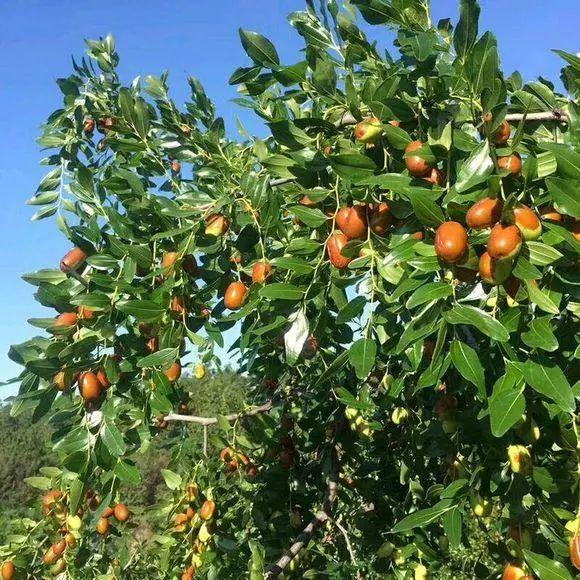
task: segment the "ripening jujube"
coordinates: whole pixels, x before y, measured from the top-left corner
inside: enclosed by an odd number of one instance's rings
[[[503,203],[501,199],[497,198],[484,198],[473,204],[469,209],[466,215],[466,222],[469,227],[475,229],[481,229],[490,228],[501,219],[503,207]]]
[[[512,176],[516,176],[520,174],[522,167],[522,163],[521,158],[517,152],[513,154],[508,156],[498,158],[498,165],[500,169],[507,170]]]
[[[457,222],[451,221],[441,224],[437,229],[434,243],[437,256],[444,261],[448,263],[457,263],[463,258],[468,250],[468,236],[464,227]]]
[[[542,234],[542,225],[536,213],[529,207],[522,205],[514,208],[514,216],[515,224],[520,230],[525,241],[534,241]]]
[[[405,160],[406,166],[410,174],[416,177],[423,177],[431,171],[432,167],[426,160],[416,155],[406,156]],[[408,154],[421,148],[424,144],[420,141],[416,140],[407,145],[404,153]]]
[[[487,249],[490,256],[497,260],[501,260],[513,258],[519,253],[522,243],[522,236],[518,227],[514,225],[504,225],[498,222],[492,229],[488,240]]]
[[[86,261],[87,255],[81,248],[74,246],[61,260],[60,265],[60,269],[65,273],[71,270],[76,270]]]
[[[125,504],[120,503],[115,506],[113,514],[117,521],[122,522],[126,522],[129,518],[130,514],[129,510]]]
[[[509,122],[504,120],[496,130],[492,133],[491,138],[495,145],[502,145],[506,143],[509,139],[511,132],[511,128]]]
[[[163,371],[168,380],[172,383],[176,381],[180,378],[181,374],[181,363],[179,360],[175,360],[169,368]]]
[[[252,282],[255,284],[262,284],[266,283],[267,279],[272,275],[273,269],[272,265],[267,262],[262,260],[254,264],[252,271]]]
[[[356,205],[352,207],[346,207],[339,210],[336,216],[336,225],[349,240],[356,239],[364,239],[367,235],[367,228],[366,205]]]
[[[352,258],[343,255],[342,250],[348,242],[347,236],[341,232],[334,232],[330,237],[327,243],[327,251],[329,259],[333,266],[339,269],[345,269],[352,260]]]
[[[231,310],[237,310],[241,308],[245,302],[248,294],[248,288],[240,280],[232,283],[227,287],[224,298],[224,303],[225,307]]]
[[[369,226],[372,232],[380,236],[385,235],[393,220],[392,212],[388,203],[382,202],[370,210],[369,222]]]
[[[86,401],[95,401],[100,397],[102,390],[102,386],[97,376],[94,372],[83,372],[80,376],[78,382],[82,398]]]

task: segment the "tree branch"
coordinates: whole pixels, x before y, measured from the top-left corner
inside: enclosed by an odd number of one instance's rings
[[[322,509],[315,514],[314,518],[304,529],[299,535],[296,540],[286,552],[270,569],[265,575],[266,580],[270,580],[277,579],[294,558],[307,546],[317,529],[330,518],[335,503],[337,498],[338,488],[338,481],[339,467],[336,449],[332,449],[332,462],[326,494]]]
[[[174,413],[170,413],[164,417],[164,420],[169,421],[177,421],[188,422],[202,425],[206,427],[217,424],[219,419],[216,417],[203,417],[187,415],[182,415]],[[243,417],[256,415],[262,413],[266,413],[270,411],[272,407],[272,401],[268,401],[260,406],[250,408],[249,410],[243,412],[226,415],[224,418],[230,422],[233,422]]]
[[[553,111],[530,113],[513,113],[505,115],[505,120],[509,122],[519,122],[524,121],[528,122],[549,121],[555,121],[565,123],[569,122],[568,116],[560,109],[554,109]],[[360,122],[351,114],[346,112],[333,124],[338,128],[354,125]],[[286,178],[274,179],[270,181],[270,186],[274,187],[295,181],[296,178]]]

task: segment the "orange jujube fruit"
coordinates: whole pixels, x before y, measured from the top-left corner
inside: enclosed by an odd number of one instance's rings
[[[423,177],[431,171],[432,167],[422,158],[418,156],[409,156],[405,158],[406,166],[410,174],[416,177]],[[412,142],[406,147],[405,152],[407,154],[421,148],[423,145],[422,141],[417,140]]]
[[[364,239],[367,235],[367,228],[366,205],[357,205],[352,207],[347,207],[340,209],[336,216],[336,223],[339,228],[346,236],[349,240],[356,239]]]
[[[261,261],[256,263],[253,267],[252,272],[252,282],[255,284],[261,284],[266,283],[267,279],[272,275],[273,269],[271,264],[265,261]]]
[[[516,176],[521,173],[522,165],[521,156],[517,153],[507,156],[498,158],[498,165],[500,169],[508,170],[511,175]]]
[[[334,232],[331,236],[327,244],[327,254],[332,265],[338,269],[345,269],[352,260],[352,258],[346,257],[341,253],[343,248],[348,242],[347,236],[341,232]]]
[[[515,224],[520,230],[525,240],[530,241],[536,240],[542,234],[542,225],[536,213],[530,208],[524,205],[514,208],[514,216]]]
[[[88,255],[80,248],[75,246],[61,259],[60,264],[60,270],[66,273],[70,270],[77,270],[85,261]]]
[[[181,364],[179,360],[176,360],[169,368],[163,371],[168,380],[172,383],[176,381],[180,378],[181,374]]]
[[[381,236],[385,235],[393,220],[392,212],[389,206],[386,202],[382,202],[377,206],[372,209],[370,214],[369,223],[371,230],[374,233]]]
[[[501,260],[513,258],[519,253],[522,243],[522,236],[518,227],[514,225],[505,225],[498,223],[492,228],[487,246],[487,250],[490,256],[496,260]]]
[[[483,229],[491,227],[501,219],[503,204],[502,200],[497,198],[485,198],[478,201],[471,206],[466,215],[466,222],[469,227],[475,229]]]
[[[468,250],[468,237],[467,232],[463,226],[457,222],[451,221],[441,224],[437,229],[434,243],[436,252],[439,258],[448,263],[457,263],[464,257]]]
[[[233,282],[227,287],[224,298],[224,303],[225,307],[231,310],[237,310],[241,308],[245,302],[248,294],[248,288],[240,281]]]
[[[83,372],[80,376],[78,382],[82,398],[86,401],[94,401],[100,397],[102,390],[102,386],[96,374],[92,372]]]
[[[509,139],[511,132],[511,128],[509,123],[505,119],[500,126],[492,133],[491,138],[494,144],[498,145],[502,145],[506,143]]]

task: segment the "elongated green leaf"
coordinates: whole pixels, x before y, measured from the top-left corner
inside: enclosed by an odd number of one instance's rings
[[[571,179],[563,179],[552,177],[545,180],[553,200],[560,211],[573,217],[580,218],[580,179],[573,180]]]
[[[513,370],[509,371],[495,382],[492,394],[489,400],[489,405],[491,428],[492,434],[496,437],[501,437],[514,425],[518,422],[525,411],[524,383],[523,379]]]
[[[518,365],[523,373],[526,383],[538,392],[546,396],[558,404],[563,411],[568,412],[574,412],[575,408],[574,398],[571,386],[562,370],[558,366],[543,360],[541,364],[530,360],[525,363]]]
[[[180,475],[168,469],[161,469],[160,472],[162,475],[168,488],[172,490],[179,489],[182,485],[182,479]]]
[[[572,576],[566,568],[562,564],[551,559],[544,555],[532,552],[524,548],[523,553],[526,561],[531,567],[540,580],[573,580]]]
[[[580,179],[580,154],[568,145],[562,143],[542,142],[538,144],[541,149],[550,151],[556,158],[559,174],[571,179],[576,180]]]
[[[479,396],[483,401],[486,397],[484,369],[480,362],[476,352],[472,347],[458,340],[454,340],[451,346],[451,356],[453,364],[463,377],[477,387]]]
[[[298,204],[289,207],[289,211],[295,214],[302,222],[311,227],[316,228],[327,222],[329,218],[322,211],[316,208],[311,208]]]
[[[417,527],[423,527],[439,519],[447,512],[455,507],[450,500],[442,500],[432,507],[415,512],[406,517],[394,526],[391,531],[394,533],[399,533],[408,531]]]
[[[336,174],[345,179],[356,182],[370,176],[376,169],[375,163],[368,157],[354,153],[349,153],[331,156],[330,161],[332,168]]]
[[[110,453],[115,457],[119,457],[125,453],[126,447],[122,434],[112,421],[108,420],[104,423],[101,433],[102,440]]]
[[[442,519],[443,528],[451,546],[456,547],[461,544],[462,526],[462,516],[461,512],[457,507],[444,513]]]
[[[338,313],[336,320],[336,324],[343,324],[350,321],[358,316],[363,312],[364,308],[368,301],[365,296],[357,296],[343,307]]]
[[[451,285],[443,282],[431,282],[416,289],[406,302],[406,307],[411,309],[431,301],[434,300],[439,300],[448,297],[453,293],[453,289]]]
[[[300,258],[296,257],[291,257],[281,256],[283,257],[276,258],[273,262],[276,268],[286,270],[290,270],[298,274],[308,274],[313,271],[314,267],[304,260]]]
[[[280,64],[279,56],[274,45],[266,38],[260,34],[255,32],[244,30],[240,28],[239,33],[243,48],[251,59],[258,65],[271,68],[276,67]]]
[[[544,316],[546,317],[536,318],[530,322],[528,331],[522,333],[521,337],[525,344],[532,348],[538,348],[552,352],[558,349],[558,341],[551,328],[551,316]]]
[[[148,368],[158,366],[165,366],[175,361],[179,354],[179,348],[166,348],[153,353],[141,359],[137,363],[138,368]]]
[[[550,297],[534,284],[530,284],[527,280],[526,282],[526,287],[531,302],[535,304],[542,310],[549,313],[554,314],[559,314],[559,309],[555,303],[550,299]]]
[[[121,481],[135,485],[139,484],[141,481],[141,476],[139,470],[133,465],[125,461],[119,461],[113,470],[115,474]]]
[[[120,311],[133,316],[139,320],[145,322],[156,322],[160,320],[166,311],[165,307],[157,303],[150,300],[121,300],[114,305]]]
[[[552,263],[563,257],[563,254],[556,249],[543,243],[532,241],[526,242],[526,247],[529,252],[529,259],[532,264],[541,265],[547,265]]]
[[[374,365],[377,352],[377,347],[375,341],[363,338],[356,341],[349,349],[349,360],[355,371],[358,378],[362,380],[367,377]]]
[[[260,291],[260,296],[264,298],[288,300],[299,300],[304,295],[304,290],[292,284],[280,283],[274,283],[263,287]]]
[[[456,191],[460,193],[465,191],[476,185],[481,183],[486,180],[489,175],[493,172],[494,166],[490,154],[489,142],[486,140],[479,144],[473,151],[470,156],[463,164],[458,174],[455,186]]]
[[[471,306],[455,305],[451,311],[447,311],[444,316],[450,324],[465,324],[473,326],[491,338],[500,342],[505,342],[509,340],[509,334],[505,327],[496,319],[482,310]]]

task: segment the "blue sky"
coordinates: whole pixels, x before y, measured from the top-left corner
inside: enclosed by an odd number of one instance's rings
[[[26,324],[26,318],[48,315],[32,298],[34,289],[19,278],[23,273],[57,264],[68,245],[51,220],[35,223],[28,221],[34,210],[24,203],[34,192],[45,170],[37,164],[42,156],[35,142],[39,127],[51,111],[60,106],[60,95],[54,79],[70,74],[71,55],[80,56],[84,49],[83,39],[114,33],[121,58],[120,72],[129,80],[140,74],[156,74],[169,69],[173,96],[179,104],[184,101],[187,89],[186,76],[190,74],[199,77],[232,132],[236,111],[245,122],[250,117],[229,101],[236,96],[235,88],[227,86],[227,79],[236,67],[248,63],[239,41],[237,27],[258,31],[275,42],[283,62],[295,62],[303,41],[286,22],[286,14],[304,7],[304,0],[122,0],[33,0],[10,2],[4,0],[0,22],[0,190],[3,202],[0,217],[0,303],[5,306],[0,321],[0,380],[9,379],[20,370],[5,356],[10,344],[22,341],[34,334],[34,329]],[[482,0],[480,31],[492,29],[498,37],[503,66],[508,73],[518,68],[526,80],[541,75],[557,82],[561,61],[549,49],[559,48],[573,52],[580,50],[577,33],[580,26],[580,2],[573,0]],[[448,17],[457,20],[458,0],[432,0],[434,18]],[[248,121],[247,126],[251,131],[261,131],[257,124]],[[0,398],[14,391],[5,387]],[[375,28],[374,37],[385,29]]]

